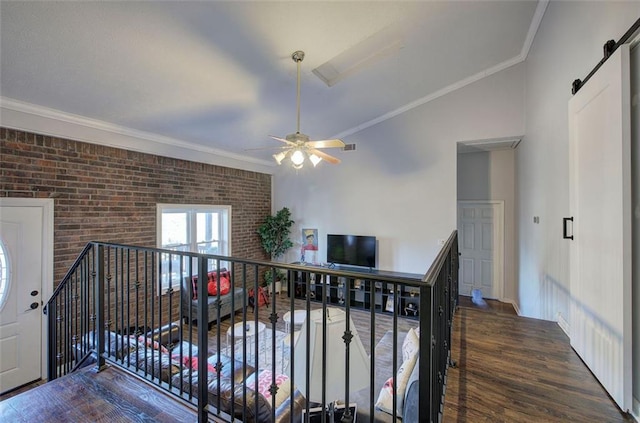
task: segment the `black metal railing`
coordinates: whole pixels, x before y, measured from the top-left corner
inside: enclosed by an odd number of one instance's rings
[[[54,292],[44,310],[48,317],[48,380],[52,380],[91,364],[101,371],[107,364],[124,368],[194,405],[201,423],[213,416],[224,421],[302,421],[307,421],[315,409],[323,415],[335,411],[335,399],[346,405],[357,402],[358,421],[374,421],[380,412],[374,404],[383,382],[377,372],[395,376],[401,364],[402,330],[415,325],[419,328],[419,393],[419,409],[407,420],[436,422],[441,418],[450,354],[452,322],[457,299],[458,252],[457,231],[453,232],[425,276],[380,271],[279,263],[96,242],[87,245]],[[288,275],[288,296],[283,296],[272,289],[265,305],[259,306],[264,271]],[[312,362],[317,339],[321,339],[320,373],[314,373]],[[390,326],[392,334],[388,353],[378,349],[384,330]],[[395,406],[402,400],[393,383],[393,406],[389,413],[392,419],[403,417]],[[354,385],[355,369],[367,368],[367,386]],[[332,319],[341,322],[338,348],[330,337]],[[345,406],[341,412],[343,421],[353,420],[353,410]],[[385,354],[392,354],[390,369],[377,363]],[[344,366],[338,381],[330,369]],[[264,377],[269,388],[265,391],[258,388]],[[320,382],[320,395],[315,392],[314,382]]]

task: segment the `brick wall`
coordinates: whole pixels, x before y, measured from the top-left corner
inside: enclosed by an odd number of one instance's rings
[[[232,244],[234,257],[266,259],[256,232],[257,227],[271,210],[271,175],[187,161],[8,129],[0,127],[0,196],[11,197],[54,198],[54,286],[59,282],[87,242],[93,240],[151,247],[156,247],[156,203],[213,204],[232,206]]]

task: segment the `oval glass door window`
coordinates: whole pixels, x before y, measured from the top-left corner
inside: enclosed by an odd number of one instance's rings
[[[2,310],[8,297],[9,289],[9,277],[10,273],[8,255],[4,244],[0,238],[0,310]]]

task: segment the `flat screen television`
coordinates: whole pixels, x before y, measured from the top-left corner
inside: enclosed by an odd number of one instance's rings
[[[340,264],[375,268],[376,264],[376,237],[372,236],[340,235],[331,234],[327,234],[327,262],[331,264]]]

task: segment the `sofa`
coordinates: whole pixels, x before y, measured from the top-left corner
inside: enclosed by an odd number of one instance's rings
[[[399,381],[396,385],[397,400],[397,422],[410,423],[417,423],[417,409],[419,405],[418,389],[418,358],[404,360],[406,355],[414,356],[417,352],[419,337],[419,332],[412,329],[408,332],[398,332],[397,339],[397,364],[398,368],[395,377],[392,373],[393,365],[393,331],[387,331],[375,348],[374,403],[374,417],[370,413],[370,392],[369,387],[351,394],[349,401],[357,404],[357,423],[378,422],[393,422],[392,409],[392,400],[393,392],[389,382],[393,376],[393,382]],[[410,346],[408,339],[414,341]],[[400,389],[400,384],[405,387]],[[398,388],[403,392],[397,392]]]
[[[228,316],[246,307],[246,294],[244,289],[239,287],[231,286],[231,274],[226,268],[221,269],[208,272],[207,284],[208,288],[207,304],[208,328],[211,329],[214,323],[218,320]],[[184,277],[182,281],[181,310],[185,325],[198,320],[199,305],[197,294],[198,276]],[[219,285],[222,289],[219,295],[216,291]],[[220,277],[220,285],[217,280],[218,276]],[[218,306],[221,308],[218,313]],[[228,291],[224,288],[228,286]]]
[[[221,369],[218,373],[215,369],[219,357],[215,354],[207,358],[208,368],[207,383],[208,403],[228,414],[246,423],[272,422],[272,405],[275,405],[275,422],[282,422],[299,421],[306,403],[304,398],[298,390],[294,388],[292,396],[290,381],[286,376],[276,375],[276,385],[279,389],[273,399],[269,390],[272,379],[272,374],[270,370],[262,370],[258,373],[256,369],[248,364],[244,367],[242,362],[221,354],[219,358]],[[172,382],[173,386],[180,387],[195,396],[198,390],[198,370],[180,372],[174,376]],[[292,402],[293,400],[293,419],[291,418]]]
[[[291,387],[290,381],[285,375],[275,375],[278,390],[273,398],[269,389],[273,378],[270,370],[263,369],[259,371],[249,365],[243,366],[242,362],[223,355],[214,354],[206,358],[208,370],[207,381],[208,402],[214,407],[219,407],[221,411],[249,423],[271,422],[274,413],[276,422],[299,421],[306,403],[298,389]],[[181,393],[188,393],[197,398],[198,392],[198,371],[199,347],[181,339],[179,325],[171,324],[143,334],[138,331],[131,335],[105,331],[105,349],[108,355],[119,364],[158,380]],[[95,363],[94,353],[87,359],[81,355],[81,351],[92,351],[95,347],[93,332],[89,332],[76,346],[76,360],[82,360],[82,367]],[[292,408],[294,414],[291,420]]]

